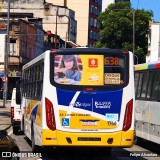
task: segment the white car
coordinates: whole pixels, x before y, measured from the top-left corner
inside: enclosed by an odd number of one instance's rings
[[[13,129],[13,133],[16,134],[17,134],[20,129],[21,115],[21,113],[20,104],[17,104],[16,101],[16,88],[13,88],[11,102],[11,122]]]

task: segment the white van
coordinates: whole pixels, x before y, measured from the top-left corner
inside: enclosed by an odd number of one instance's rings
[[[13,133],[16,134],[17,134],[20,129],[21,115],[20,104],[17,104],[16,101],[16,88],[13,88],[11,102],[11,122],[13,129]]]

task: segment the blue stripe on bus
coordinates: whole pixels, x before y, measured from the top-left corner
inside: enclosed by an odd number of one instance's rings
[[[74,96],[76,92],[77,91],[72,91],[57,89],[57,93],[58,103],[59,105],[63,105],[69,107],[69,105],[72,105],[73,107],[85,110],[94,112],[99,114],[104,115],[107,113],[113,113],[120,114],[121,108],[122,99],[123,89],[114,91],[100,92],[83,92],[82,90],[74,103],[75,104],[70,104],[72,99]]]
[[[30,116],[30,120],[34,122],[35,122],[38,108],[38,105],[36,105],[32,111]]]
[[[95,92],[97,93],[92,95],[90,94],[87,95],[85,92],[81,92],[77,99],[75,103],[79,103],[80,104],[79,106],[75,105],[74,107],[79,108],[101,114],[101,115],[105,115],[107,113],[115,113],[120,114],[122,99],[122,95],[123,91],[122,89],[120,90],[104,92]]]
[[[65,91],[67,90],[62,90],[57,88],[57,94],[58,104],[61,105],[69,106],[69,104],[77,91],[67,91],[69,90]]]
[[[148,67],[148,69],[152,69],[155,68],[155,64],[149,64]]]

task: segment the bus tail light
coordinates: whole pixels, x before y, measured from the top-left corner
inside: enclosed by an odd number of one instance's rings
[[[11,107],[11,118],[14,118],[14,107]]]
[[[123,125],[123,129],[121,130],[126,131],[131,127],[132,119],[133,104],[133,99],[132,99],[127,103],[126,107],[124,119]]]
[[[121,53],[124,54],[128,54],[130,52],[122,50]]]
[[[45,97],[46,109],[46,119],[47,125],[49,129],[54,130],[56,129],[55,118],[53,105],[51,101],[46,98]]]

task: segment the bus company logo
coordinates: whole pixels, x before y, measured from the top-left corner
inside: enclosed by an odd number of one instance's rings
[[[111,101],[99,101],[101,102],[95,101],[95,107],[98,108],[106,108],[110,109],[111,105]]]
[[[98,59],[96,58],[89,58],[88,61],[88,66],[91,68],[97,68],[98,66]]]
[[[87,103],[83,102],[84,103],[78,102],[74,102],[76,103],[70,103],[69,106],[76,107],[90,107],[91,105],[91,103]]]

